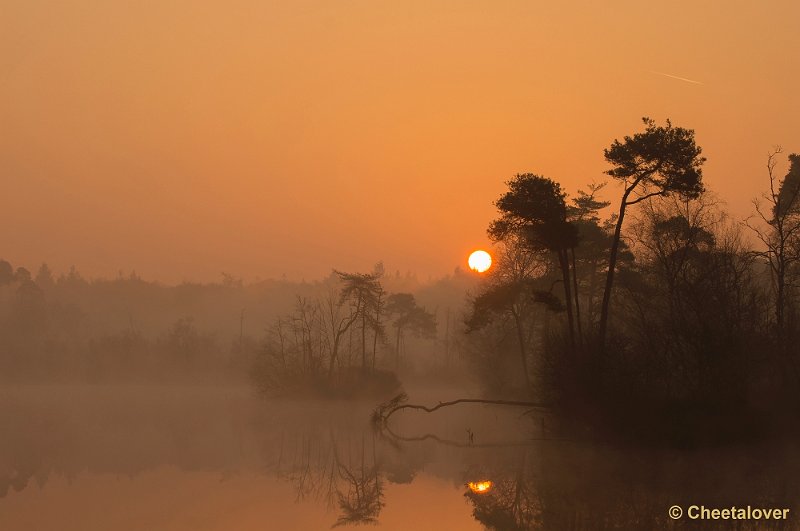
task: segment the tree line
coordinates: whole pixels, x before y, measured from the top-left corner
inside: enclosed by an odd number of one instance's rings
[[[403,363],[409,339],[419,336],[424,341],[436,333],[435,318],[417,302],[415,296],[404,290],[420,290],[417,282],[411,275],[335,274],[316,282],[263,281],[247,284],[225,273],[220,281],[206,284],[186,283],[172,286],[144,280],[134,273],[111,279],[87,279],[73,268],[58,276],[44,263],[34,275],[27,269],[0,259],[0,381],[15,382],[91,381],[247,381],[252,369],[273,345],[272,338],[283,337],[281,356],[289,370],[307,374],[319,370],[333,379],[342,367],[358,365],[356,356],[364,356],[364,366],[394,368]],[[332,332],[331,350],[326,342],[319,352],[320,333]],[[325,297],[334,291],[333,299]]]
[[[768,190],[755,204],[755,216],[734,222],[703,183],[704,156],[692,130],[644,118],[644,130],[615,141],[604,151],[608,176],[622,186],[616,212],[602,219],[609,202],[601,197],[607,184],[591,184],[571,199],[554,180],[532,173],[517,174],[507,183],[508,189],[495,203],[500,216],[489,225],[488,234],[498,247],[497,264],[473,298],[465,323],[471,342],[471,356],[491,392],[552,400],[559,407],[602,430],[615,426],[658,437],[751,433],[778,409],[783,413],[796,409],[800,380],[798,369],[798,284],[800,272],[800,156],[788,156],[788,171],[781,179],[777,170],[779,148],[769,154],[767,165]],[[735,418],[735,426],[716,426]]]

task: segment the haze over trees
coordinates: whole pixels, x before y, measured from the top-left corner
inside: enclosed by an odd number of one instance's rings
[[[384,274],[383,265],[379,263],[371,273],[349,273],[336,271],[325,282],[324,294],[306,298],[298,298],[293,312],[276,320],[270,328],[266,342],[256,359],[252,377],[265,394],[321,394],[325,396],[383,396],[401,388],[395,372],[401,369],[401,358],[407,334],[430,342],[437,338],[436,316],[417,303],[412,293],[387,293],[382,284]],[[393,338],[386,332],[389,324],[394,330]]]
[[[387,300],[386,309],[387,314],[394,319],[392,325],[395,330],[395,360],[394,367],[396,371],[400,368],[401,352],[404,345],[404,338],[406,333],[410,333],[418,337],[432,338],[436,336],[437,326],[435,316],[423,307],[419,306],[413,294],[409,293],[396,293],[389,296]]]
[[[453,288],[447,278],[426,288],[413,275],[388,274],[375,281],[374,272],[363,275],[336,274],[317,282],[264,281],[248,285],[228,274],[217,283],[169,286],[142,279],[133,273],[112,279],[86,279],[74,268],[64,273],[54,273],[44,264],[33,278],[27,269],[0,260],[0,382],[208,382],[249,383],[255,369],[271,351],[274,362],[298,372],[336,379],[339,372],[380,371],[394,367],[395,317],[386,313],[387,294],[374,291],[381,285],[398,292],[413,292],[435,306],[458,308],[464,301],[462,288]],[[409,334],[406,368],[414,372],[445,363],[435,348],[442,340],[430,314],[418,302],[410,323],[401,327],[401,337]],[[350,288],[369,277],[370,292]],[[454,281],[466,274],[462,272],[450,278]],[[450,341],[456,351],[458,341]]]

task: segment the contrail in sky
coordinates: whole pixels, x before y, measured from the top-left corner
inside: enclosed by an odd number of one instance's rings
[[[679,80],[690,83],[695,84],[703,85],[703,83],[699,81],[689,79],[669,74],[661,72],[650,70],[651,73]]]

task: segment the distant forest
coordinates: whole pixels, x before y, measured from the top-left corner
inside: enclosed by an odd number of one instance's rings
[[[317,282],[264,281],[249,284],[224,273],[220,282],[207,284],[187,283],[171,286],[143,279],[132,273],[112,279],[86,279],[75,269],[56,275],[43,263],[35,273],[0,259],[0,380],[8,382],[250,382],[253,371],[264,370],[266,360],[282,359],[281,374],[309,375],[319,371],[329,374],[329,337],[323,337],[322,304],[333,295],[334,309],[343,315],[349,311],[349,300],[340,299],[344,283],[336,272]],[[369,366],[397,368],[400,362],[406,370],[426,373],[445,363],[444,352],[455,352],[455,337],[468,286],[475,283],[475,276],[457,269],[452,275],[433,283],[422,284],[410,273],[381,274],[379,284],[387,290],[380,308],[390,304],[380,326],[358,319],[339,340],[337,370],[361,365],[361,331],[369,335]],[[282,353],[272,351],[278,336],[284,337]],[[395,348],[414,353],[400,361]],[[452,329],[450,346],[445,335],[448,321]],[[418,315],[425,315],[428,322],[420,327]]]

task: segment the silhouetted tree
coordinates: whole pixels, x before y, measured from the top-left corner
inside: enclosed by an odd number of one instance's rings
[[[383,290],[379,280],[384,271],[376,266],[376,270],[371,273],[347,273],[336,271],[335,272],[343,283],[340,298],[342,302],[348,301],[361,322],[361,345],[362,369],[367,370],[366,335],[368,329],[375,326],[375,317],[378,313],[379,301]]]
[[[774,311],[778,341],[782,350],[786,350],[788,346],[786,315],[792,301],[793,290],[798,286],[793,282],[792,273],[796,271],[800,262],[800,155],[789,155],[790,170],[782,181],[776,175],[777,156],[783,152],[779,146],[768,155],[767,170],[769,181],[769,191],[763,194],[761,199],[766,202],[766,209],[761,201],[754,200],[755,211],[765,227],[760,227],[747,222],[747,226],[755,233],[765,249],[755,253],[765,260],[770,270],[774,292]]]
[[[578,332],[578,337],[582,339],[583,334],[581,321],[580,284],[577,253],[581,255],[581,259],[589,260],[591,265],[588,272],[589,279],[587,307],[589,324],[593,323],[592,306],[597,266],[598,248],[598,243],[610,239],[604,229],[600,227],[598,212],[610,205],[610,202],[602,201],[597,198],[598,193],[605,187],[605,182],[598,185],[593,183],[589,185],[589,193],[579,189],[578,195],[567,208],[568,219],[576,227],[578,247],[573,246],[570,250],[572,265],[573,294],[575,303],[575,313]]]
[[[611,295],[623,224],[627,207],[651,198],[675,193],[683,197],[695,198],[703,191],[701,167],[705,160],[701,155],[701,148],[695,144],[694,131],[673,126],[668,119],[666,126],[658,126],[650,118],[643,118],[646,131],[625,137],[623,142],[616,140],[605,151],[605,159],[614,167],[606,173],[623,184],[624,188],[612,242],[606,283],[601,310],[599,329],[600,344],[604,345],[607,332]]]
[[[646,204],[632,229],[637,258],[634,272],[620,282],[622,290],[615,308],[625,315],[627,341],[634,351],[646,351],[649,355],[640,362],[637,379],[651,383],[651,389],[661,389],[671,400],[692,399],[697,406],[729,408],[740,402],[757,371],[750,367],[763,343],[763,309],[753,277],[753,256],[743,249],[737,227],[730,225],[711,197],[705,196],[691,201],[674,200]]]
[[[328,377],[332,378],[335,365],[339,359],[341,343],[344,336],[359,317],[360,313],[357,307],[349,306],[345,307],[344,301],[337,290],[332,289],[326,295],[322,302],[323,320],[328,331],[329,329],[331,350],[329,358]]]
[[[794,215],[800,215],[800,154],[790,154],[788,158],[790,165],[788,173],[780,184],[778,197],[774,209],[774,217],[777,218],[781,216]],[[782,149],[778,147],[774,155],[781,153]]]
[[[382,319],[386,304],[386,292],[379,283],[374,308],[374,314],[372,318],[373,338],[372,361],[372,369],[375,369],[377,354],[377,349],[379,338],[385,340],[385,330]],[[374,273],[379,278],[383,277],[385,270],[382,262],[379,262],[374,269]]]
[[[550,179],[530,173],[517,175],[507,183],[509,190],[498,199],[495,204],[501,214],[501,218],[492,222],[488,231],[490,237],[495,241],[505,240],[514,235],[520,235],[524,237],[519,241],[534,248],[545,249],[554,253],[557,257],[562,277],[570,343],[575,345],[575,327],[573,313],[572,285],[570,271],[569,250],[577,246],[577,231],[575,226],[568,221],[565,194],[558,183]]]

